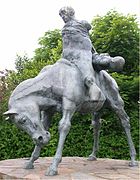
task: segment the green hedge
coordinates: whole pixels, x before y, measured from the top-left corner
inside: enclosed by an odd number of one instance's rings
[[[106,110],[103,116],[101,131],[100,142],[100,147],[98,157],[106,158],[125,159],[130,159],[128,146],[126,138],[120,122],[118,118],[114,114],[109,112]],[[93,142],[93,129],[91,125],[91,119],[90,115],[85,115],[75,114],[72,122],[72,126],[69,134],[66,140],[63,152],[63,156],[79,156],[88,157],[92,150]],[[32,150],[33,152],[34,145],[32,141],[29,136],[20,130],[14,125],[9,123],[2,119],[0,122],[0,160],[6,159],[26,157],[30,157]],[[40,156],[54,156],[57,147],[58,137],[58,123],[61,117],[57,114],[54,118],[50,129],[51,135],[51,139],[48,145],[43,148]],[[139,147],[139,133],[138,112],[136,109],[131,112],[129,112],[130,118],[132,134],[134,142],[137,152],[137,159],[139,159],[138,155]]]

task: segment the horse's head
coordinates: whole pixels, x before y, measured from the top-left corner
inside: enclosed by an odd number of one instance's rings
[[[15,109],[11,109],[4,113],[4,115],[8,117],[5,119],[9,120],[15,124],[21,129],[28,133],[31,137],[33,140],[35,144],[40,144],[44,145],[47,144],[50,139],[50,133],[44,129],[44,128],[41,122],[39,120],[38,122],[36,121],[30,120],[34,118],[31,118],[29,113],[25,112],[21,112],[20,110],[20,112]]]

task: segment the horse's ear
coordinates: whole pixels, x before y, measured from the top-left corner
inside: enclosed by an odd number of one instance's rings
[[[15,115],[18,114],[14,109],[10,109],[12,110],[9,110],[2,114],[8,117],[5,118],[6,121],[12,121],[10,118],[11,115]]]
[[[15,111],[17,110],[12,109],[10,110],[9,110],[4,113],[3,114],[3,115],[8,116],[16,114],[19,114]]]

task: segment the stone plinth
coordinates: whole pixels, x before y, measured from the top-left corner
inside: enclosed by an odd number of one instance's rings
[[[15,159],[0,161],[0,179],[12,180],[16,179],[21,180],[21,179],[30,180],[79,180],[130,180],[138,180],[139,178],[139,168],[137,167],[129,167],[128,164],[129,162],[125,160],[100,159],[96,161],[89,161],[88,162],[86,158],[78,157],[63,157],[58,169],[58,173],[60,173],[56,176],[50,177],[44,175],[46,171],[52,160],[52,158],[40,158],[34,163],[35,169],[29,170],[27,170],[23,169],[24,163],[27,162],[27,159]]]

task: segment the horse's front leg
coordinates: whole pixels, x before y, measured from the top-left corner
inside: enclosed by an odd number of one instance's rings
[[[88,160],[93,161],[93,160],[97,160],[96,156],[99,149],[99,139],[100,133],[101,121],[100,116],[101,118],[101,113],[97,112],[95,113],[94,114],[94,118],[92,122],[92,124],[94,129],[93,133],[94,131],[94,141],[93,150],[91,154],[89,155]]]
[[[59,140],[57,150],[54,158],[52,163],[48,169],[47,170],[46,175],[49,176],[57,175],[58,174],[57,170],[58,166],[61,161],[62,157],[62,152],[64,145],[65,140],[67,135],[69,132],[71,125],[71,118],[73,114],[75,111],[75,105],[74,103],[70,101],[65,99],[65,102],[63,104],[64,109],[63,110],[63,116],[60,122],[59,123]]]
[[[29,162],[26,163],[24,168],[27,169],[33,169],[34,167],[33,162],[34,164],[34,161],[38,159],[40,155],[41,149],[43,146],[43,144],[38,144],[36,145],[35,146],[34,151],[33,151],[31,156]],[[48,131],[48,130],[50,126],[51,121],[53,114],[52,112],[48,113],[46,111],[42,111],[41,114],[41,121],[43,126],[46,131]]]
[[[33,151],[31,156],[29,162],[26,163],[24,168],[27,169],[33,169],[34,167],[33,163],[35,163],[33,162],[39,158],[39,157],[42,146],[42,144],[38,144],[40,145],[35,145],[34,151]]]

